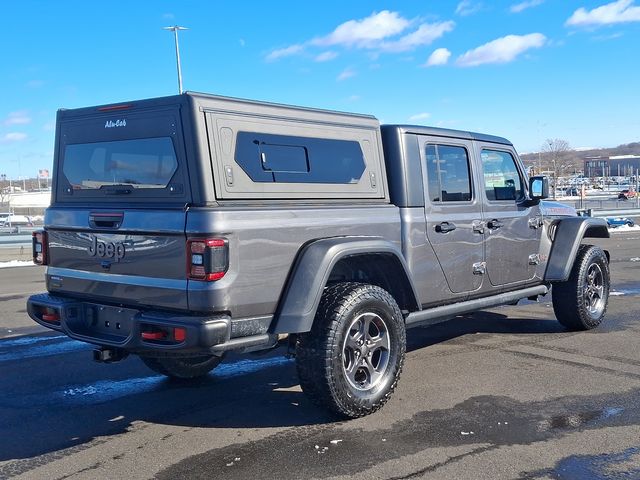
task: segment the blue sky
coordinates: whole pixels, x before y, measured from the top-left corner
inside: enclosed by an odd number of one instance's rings
[[[185,90],[300,105],[372,114],[385,123],[414,123],[490,133],[510,138],[520,152],[537,151],[545,138],[562,138],[575,148],[613,146],[640,140],[640,0],[599,0],[413,1],[233,2],[211,1],[42,1],[3,1],[3,66],[0,77],[0,173],[13,178],[34,176],[39,168],[51,168],[56,110],[175,94],[177,90],[173,36],[161,27],[178,24],[191,29],[179,34]]]

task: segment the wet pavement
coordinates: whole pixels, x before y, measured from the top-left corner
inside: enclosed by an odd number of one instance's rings
[[[50,479],[77,478],[154,478],[297,479],[304,478],[395,479],[408,478],[461,479],[640,479],[640,314],[640,266],[631,259],[640,257],[640,243],[621,233],[601,243],[612,252],[613,293],[606,323],[591,332],[568,332],[554,319],[549,299],[463,316],[441,324],[409,331],[407,359],[400,383],[391,401],[378,414],[352,421],[338,421],[309,403],[299,389],[294,363],[277,350],[265,355],[231,355],[209,376],[196,383],[173,382],[151,372],[135,357],[110,366],[91,363],[91,347],[30,324],[24,317],[24,296],[41,287],[40,268],[5,269],[1,271],[0,354],[0,478]]]

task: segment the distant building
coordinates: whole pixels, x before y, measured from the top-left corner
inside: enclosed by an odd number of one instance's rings
[[[610,156],[586,157],[584,160],[584,175],[590,178],[597,177],[603,177],[620,176],[629,177],[635,175],[640,169],[640,155],[621,155],[619,156]]]

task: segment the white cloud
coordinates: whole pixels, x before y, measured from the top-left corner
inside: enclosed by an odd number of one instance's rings
[[[272,51],[266,57],[266,61],[273,61],[288,56],[299,54],[308,49],[322,47],[366,49],[377,55],[380,52],[403,52],[413,50],[421,46],[430,44],[434,41],[453,29],[456,24],[452,21],[448,21],[429,23],[421,23],[416,19],[408,19],[403,17],[397,12],[385,10],[380,12],[374,12],[367,17],[355,20],[350,20],[339,25],[329,34],[313,38],[307,41]],[[315,61],[325,61],[335,58],[333,50],[320,53],[315,57]]]
[[[513,61],[521,54],[530,49],[543,47],[547,41],[546,37],[540,33],[533,33],[526,35],[508,35],[489,42],[465,53],[456,60],[457,65],[465,67],[470,67],[493,63],[507,63]]]
[[[31,123],[31,119],[28,115],[28,112],[23,110],[24,111],[17,111],[9,113],[6,119],[1,123],[6,126],[17,125],[25,125]]]
[[[354,69],[348,68],[347,68],[340,73],[337,78],[337,81],[343,81],[349,78],[353,77],[357,74]]]
[[[584,8],[580,8],[574,12],[570,18],[566,21],[565,25],[570,26],[593,26],[640,21],[640,7],[634,5],[634,0],[619,0],[601,6],[588,11]]]
[[[457,6],[455,12],[457,15],[464,16],[468,16],[476,13],[482,9],[483,7],[482,3],[477,3],[470,0],[462,0]]]
[[[358,20],[350,20],[341,24],[332,32],[329,35],[312,40],[312,44],[323,46],[339,45],[360,47],[361,48],[369,48],[376,45],[378,41],[402,33],[412,22],[402,17],[396,12],[392,12],[385,10],[378,13],[373,13],[368,17]]]
[[[239,41],[239,43],[241,47],[245,47],[246,43],[246,41],[242,38],[240,38]]]
[[[326,51],[316,56],[315,59],[316,62],[324,62],[329,61],[335,59],[338,55],[336,52],[332,51]]]
[[[381,42],[380,47],[383,51],[397,52],[402,52],[414,49],[423,45],[428,45],[445,34],[453,29],[456,24],[452,21],[446,21],[437,23],[420,25],[418,29],[411,33],[404,36],[397,40],[388,42]]]
[[[528,0],[512,5],[509,9],[511,13],[519,13],[527,9],[535,7],[541,5],[545,0]]]
[[[355,102],[361,100],[362,97],[359,95],[350,95],[347,100],[350,102]]]
[[[605,35],[601,35],[593,37],[593,40],[600,41],[607,41],[617,39],[622,37],[625,35],[621,32],[617,32],[611,34]]]
[[[410,116],[408,120],[411,121],[419,121],[428,119],[431,116],[430,113],[424,112],[422,113],[420,113]]]
[[[273,61],[289,56],[295,55],[302,52],[304,50],[304,46],[299,44],[291,45],[291,46],[275,50],[269,53],[266,57],[266,61]]]
[[[8,143],[19,142],[24,140],[28,137],[27,134],[19,132],[11,132],[13,133],[8,133],[1,137],[0,138],[0,143]]]
[[[427,61],[423,66],[433,66],[446,65],[451,55],[451,53],[448,49],[444,48],[438,48],[432,52]]]

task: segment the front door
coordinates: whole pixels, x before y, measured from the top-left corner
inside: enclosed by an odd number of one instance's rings
[[[515,152],[507,147],[490,145],[482,145],[481,150],[481,159],[483,171],[485,204],[484,209],[484,216],[486,243],[485,260],[490,283],[495,287],[524,282],[534,277],[537,265],[540,260],[538,256],[541,230],[539,207],[524,207],[522,201],[526,198],[525,177],[515,160]]]
[[[474,175],[471,161],[473,149],[471,142],[457,139],[433,139],[422,137],[420,144],[424,168],[426,190],[425,207],[427,237],[433,248],[449,288],[452,293],[470,292],[481,288],[484,270],[483,255],[483,237],[481,199],[473,184]]]

